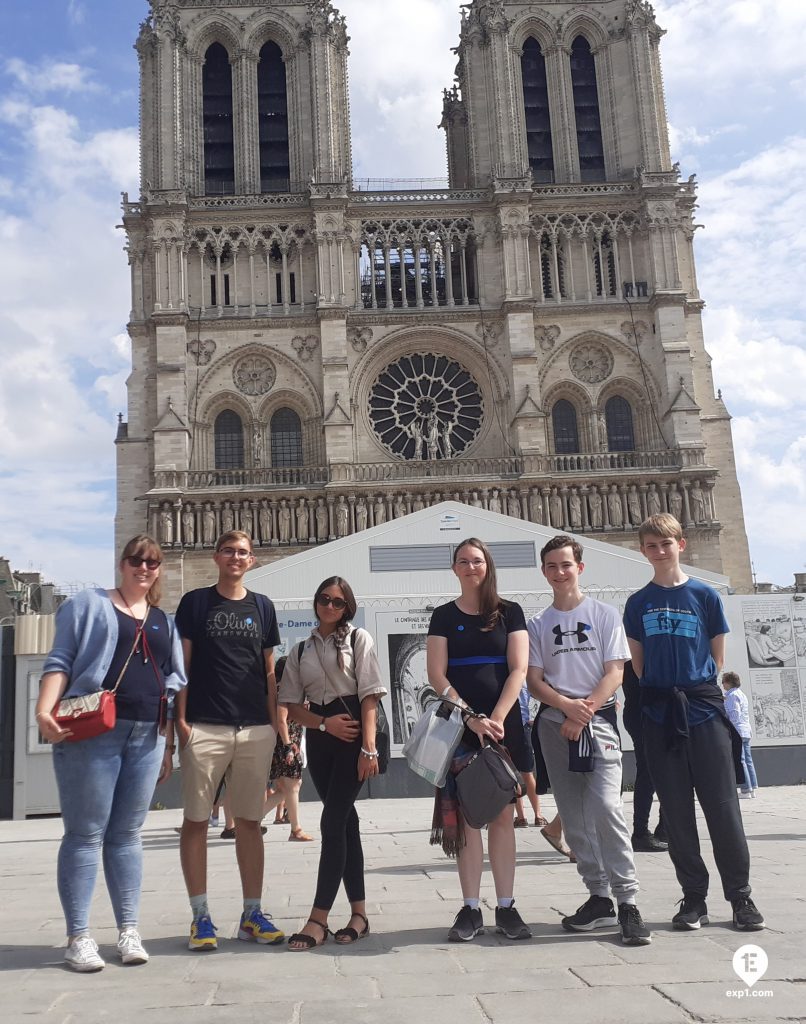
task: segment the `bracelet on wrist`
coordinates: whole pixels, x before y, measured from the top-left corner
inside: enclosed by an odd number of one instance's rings
[[[366,757],[372,759],[377,759],[378,755],[377,751],[370,751],[366,749],[362,746],[361,749],[361,754]]]

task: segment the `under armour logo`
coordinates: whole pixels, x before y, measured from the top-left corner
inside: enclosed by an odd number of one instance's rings
[[[560,625],[555,626],[552,631],[555,637],[555,645],[563,645],[564,641],[563,638],[567,636],[575,636],[578,643],[585,643],[589,639],[586,631],[590,631],[592,627],[589,624],[578,622],[576,630],[563,631]]]

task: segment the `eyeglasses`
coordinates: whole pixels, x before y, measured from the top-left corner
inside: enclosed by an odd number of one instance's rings
[[[155,559],[150,559],[139,556],[127,556],[124,561],[131,567],[135,569],[139,568],[144,564],[149,571],[154,571],[160,567],[162,561]]]
[[[222,547],[217,553],[229,558],[246,559],[253,557],[252,552],[244,549],[237,549],[230,547]]]
[[[469,568],[476,569],[486,564],[484,559],[474,559],[470,560],[466,559],[459,559],[455,564],[462,569]]]
[[[347,606],[347,602],[343,598],[337,597],[332,597],[326,594],[319,594],[316,599],[317,603],[325,607],[331,606],[336,610],[342,610]]]

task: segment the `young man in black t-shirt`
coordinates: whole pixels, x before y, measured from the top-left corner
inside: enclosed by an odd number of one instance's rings
[[[238,938],[263,944],[281,943],[284,935],[261,910],[264,864],[264,852],[260,823],[263,813],[264,795],[274,748],[277,701],[273,649],[280,641],[274,607],[267,597],[247,591],[241,579],[254,562],[250,536],[240,531],[231,531],[218,538],[214,556],[220,578],[215,586],[186,593],[176,612],[177,629],[182,637],[188,684],[177,704],[175,728],[180,748],[184,818],[180,841],[181,862],[193,914],[189,943],[192,950],[216,949],[217,941],[207,902],[207,824],[219,783],[226,775],[231,809],[235,820],[235,842],[244,900]]]

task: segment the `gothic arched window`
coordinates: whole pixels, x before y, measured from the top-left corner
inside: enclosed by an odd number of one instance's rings
[[[540,269],[544,296],[546,298],[567,297],[565,282],[565,255],[559,239],[553,240],[546,235],[542,235],[540,241]],[[556,251],[556,276],[554,263],[555,249]]]
[[[559,399],[552,408],[552,421],[554,440],[554,449],[556,454],[574,454],[580,451],[576,408],[568,399]]]
[[[300,418],[294,410],[285,407],[279,409],[272,415],[270,423],[271,447],[271,463],[273,467],[292,466],[301,466],[303,462],[302,430]]]
[[[238,414],[228,409],[223,411],[216,417],[214,427],[215,451],[215,469],[244,469],[244,441],[242,420]]]
[[[628,401],[621,396],[616,395],[607,400],[605,407],[605,416],[608,451],[635,451],[635,445],[632,409]]]
[[[614,296],[617,292],[616,285],[615,258],[612,240],[609,234],[605,232],[601,238],[601,242],[593,241],[593,259],[596,287],[596,294],[600,296]],[[602,263],[604,267],[604,277],[602,271]]]
[[[589,42],[583,36],[579,36],[573,41],[570,59],[570,65],[573,93],[581,182],[605,180],[605,168],[595,63]]]
[[[554,167],[547,79],[545,59],[536,40],[530,37],[524,44],[521,60],[527,146],[529,163],[534,182],[554,182]]]
[[[260,165],[260,192],[286,192],[291,190],[290,177],[289,139],[286,70],[280,47],[270,40],[261,49],[257,73]]]
[[[234,194],[235,187],[232,71],[227,50],[219,43],[213,43],[206,52],[202,75],[203,106],[204,166],[205,194],[215,194]]]

